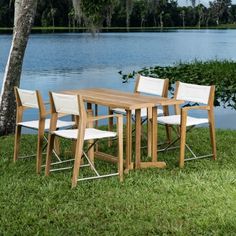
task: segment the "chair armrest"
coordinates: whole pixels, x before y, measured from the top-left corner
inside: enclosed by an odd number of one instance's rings
[[[166,101],[163,101],[161,102],[161,106],[171,106],[180,105],[184,103],[186,101],[182,100],[178,100],[173,98]],[[160,106],[159,104],[158,106]]]
[[[183,111],[188,112],[190,110],[210,110],[210,106],[190,106],[188,107],[184,107],[180,109]]]
[[[99,116],[93,117],[88,117],[87,122],[91,122],[100,120],[105,119],[111,118],[114,117],[119,118],[119,117],[123,118],[123,115],[119,114],[114,114],[112,115]]]

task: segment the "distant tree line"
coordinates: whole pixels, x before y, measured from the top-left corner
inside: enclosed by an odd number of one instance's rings
[[[98,1],[92,0],[84,0],[76,1],[78,6],[75,10],[71,1],[53,0],[39,0],[37,10],[34,26],[40,26],[44,27],[55,26],[80,27],[86,26],[105,27],[180,27],[197,26],[199,27],[216,26],[220,24],[232,24],[236,22],[236,5],[232,5],[230,0],[218,0],[210,1],[208,8],[202,4],[196,5],[196,0],[191,0],[191,6],[178,6],[177,1],[173,0],[102,0]],[[14,1],[4,0],[0,0],[0,27],[13,27]]]

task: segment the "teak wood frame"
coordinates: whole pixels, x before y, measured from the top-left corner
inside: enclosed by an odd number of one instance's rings
[[[84,178],[78,179],[80,167],[81,167],[82,158],[84,153],[83,149],[84,143],[84,138],[86,127],[91,127],[91,123],[98,121],[98,120],[110,118],[111,116],[98,116],[96,117],[88,116],[84,106],[84,102],[81,95],[76,95],[78,100],[79,112],[80,115],[76,115],[74,114],[77,125],[78,131],[77,139],[75,141],[75,154],[73,171],[72,178],[72,188],[76,187],[78,181]],[[56,129],[56,125],[58,118],[58,114],[55,107],[53,100],[52,94],[53,93],[49,92],[51,107],[51,117],[50,130],[48,140],[48,145],[46,161],[45,174],[47,177],[50,173],[51,163],[51,159],[54,141],[56,136],[54,132]],[[116,162],[118,166],[118,174],[120,181],[123,181],[123,117],[120,115],[112,115],[117,118],[117,126],[118,148],[118,153],[117,157],[113,157],[114,162]],[[95,169],[93,165],[94,161],[94,153],[96,157],[96,154],[91,150],[89,156],[89,162],[92,168]],[[92,179],[113,176],[114,174],[103,175],[93,178],[94,177],[88,178],[83,179]],[[104,157],[103,153],[97,153]],[[87,141],[91,144],[92,140]],[[112,155],[106,155],[110,158]]]
[[[216,160],[216,141],[215,128],[214,109],[214,105],[215,87],[213,84],[210,88],[208,103],[207,105],[195,106],[190,106],[181,108],[179,105],[174,105],[176,115],[181,115],[181,123],[179,128],[180,136],[180,150],[179,163],[179,167],[182,168],[184,167],[185,157],[186,138],[187,128],[186,123],[187,125],[187,116],[189,111],[192,110],[206,110],[208,113],[208,120],[209,124],[210,138],[212,149],[212,156],[213,160]],[[176,81],[176,90],[174,95],[174,99],[176,99],[178,94],[179,85],[180,81]]]
[[[39,117],[38,122],[39,122],[38,129],[37,154],[36,152],[36,172],[38,175],[41,171],[42,159],[43,146],[45,127],[45,123],[46,117],[49,113],[47,112],[41,95],[39,91],[35,90],[38,104],[39,113]],[[16,117],[15,139],[14,152],[14,159],[13,157],[14,162],[16,162],[18,158],[19,151],[22,125],[18,124],[23,121],[22,120],[23,118],[23,114],[26,109],[30,109],[32,107],[23,106],[19,95],[18,88],[14,87],[17,108]]]

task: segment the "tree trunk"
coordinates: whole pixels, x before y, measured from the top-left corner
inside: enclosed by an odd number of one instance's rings
[[[133,4],[132,5],[132,0],[126,0],[126,25],[127,31],[129,31],[130,21],[130,16],[132,12]]]
[[[16,1],[15,23],[12,43],[5,71],[2,88],[0,99],[0,135],[8,134],[14,132],[15,122],[15,114],[16,108],[14,92],[14,86],[19,86],[21,74],[24,55],[28,40],[29,36],[33,23],[36,12],[37,4],[37,0],[24,0],[20,1]],[[21,2],[20,7],[19,2]]]
[[[164,25],[163,22],[163,12],[161,12],[160,15],[160,25],[161,29],[162,29]]]
[[[15,28],[18,19],[20,15],[21,3],[23,2],[20,0],[15,0],[15,2],[14,9],[15,7],[14,12],[15,10],[14,15],[14,26]]]

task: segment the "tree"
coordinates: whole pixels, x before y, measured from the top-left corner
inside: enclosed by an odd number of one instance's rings
[[[16,107],[14,93],[14,86],[19,86],[20,82],[20,78],[22,69],[23,60],[25,51],[29,36],[36,12],[37,4],[37,0],[15,0],[15,15],[14,20],[15,24],[14,27],[12,43],[5,71],[0,99],[0,135],[8,134],[14,131],[15,117],[14,115]]]
[[[132,14],[133,6],[133,1],[131,0],[126,0],[126,24],[127,30],[129,28],[130,24],[130,15]]]
[[[196,0],[190,0],[193,10],[193,19],[194,23],[196,19],[196,14],[195,10],[196,4]]]
[[[153,17],[154,24],[155,28],[157,26],[157,22],[156,17],[158,13],[158,8],[160,4],[160,0],[149,0],[149,4],[148,5],[150,6],[148,6],[150,13]]]
[[[108,27],[111,23],[111,19],[113,11],[113,5],[115,5],[116,0],[102,0],[98,2],[95,0],[73,0],[73,4],[75,11],[76,16],[82,18],[83,22],[87,26],[94,32],[98,31],[99,28],[103,26],[103,23],[105,20]]]
[[[185,28],[185,10],[183,9],[180,14],[182,18],[182,27]]]
[[[16,106],[14,92],[14,86],[19,86],[25,50],[27,45],[28,40],[34,20],[36,14],[37,4],[38,0],[15,0],[15,7],[14,26],[12,43],[9,55],[7,64],[5,70],[2,89],[0,99],[0,135],[3,135],[14,132],[15,120],[15,116]],[[105,6],[113,0],[103,0],[99,6],[96,0],[83,0],[82,8],[86,10],[87,16],[89,20],[88,22],[92,24],[98,24],[102,18],[102,14]],[[80,0],[74,0],[73,3],[80,3]]]
[[[10,27],[13,23],[13,17],[11,17],[13,12],[13,7],[14,9],[12,1],[6,0],[1,0],[0,3],[0,26],[3,27]]]
[[[228,12],[228,10],[231,5],[231,0],[214,0],[213,2],[209,2],[210,8],[210,12],[212,17],[215,21],[218,26],[220,22],[220,19],[223,15],[224,13]]]
[[[204,16],[204,9],[205,9],[204,5],[200,4],[195,8],[197,9],[198,17],[198,27],[201,28],[201,24]]]
[[[235,24],[236,22],[236,5],[232,5],[229,12],[229,18],[230,22]]]

